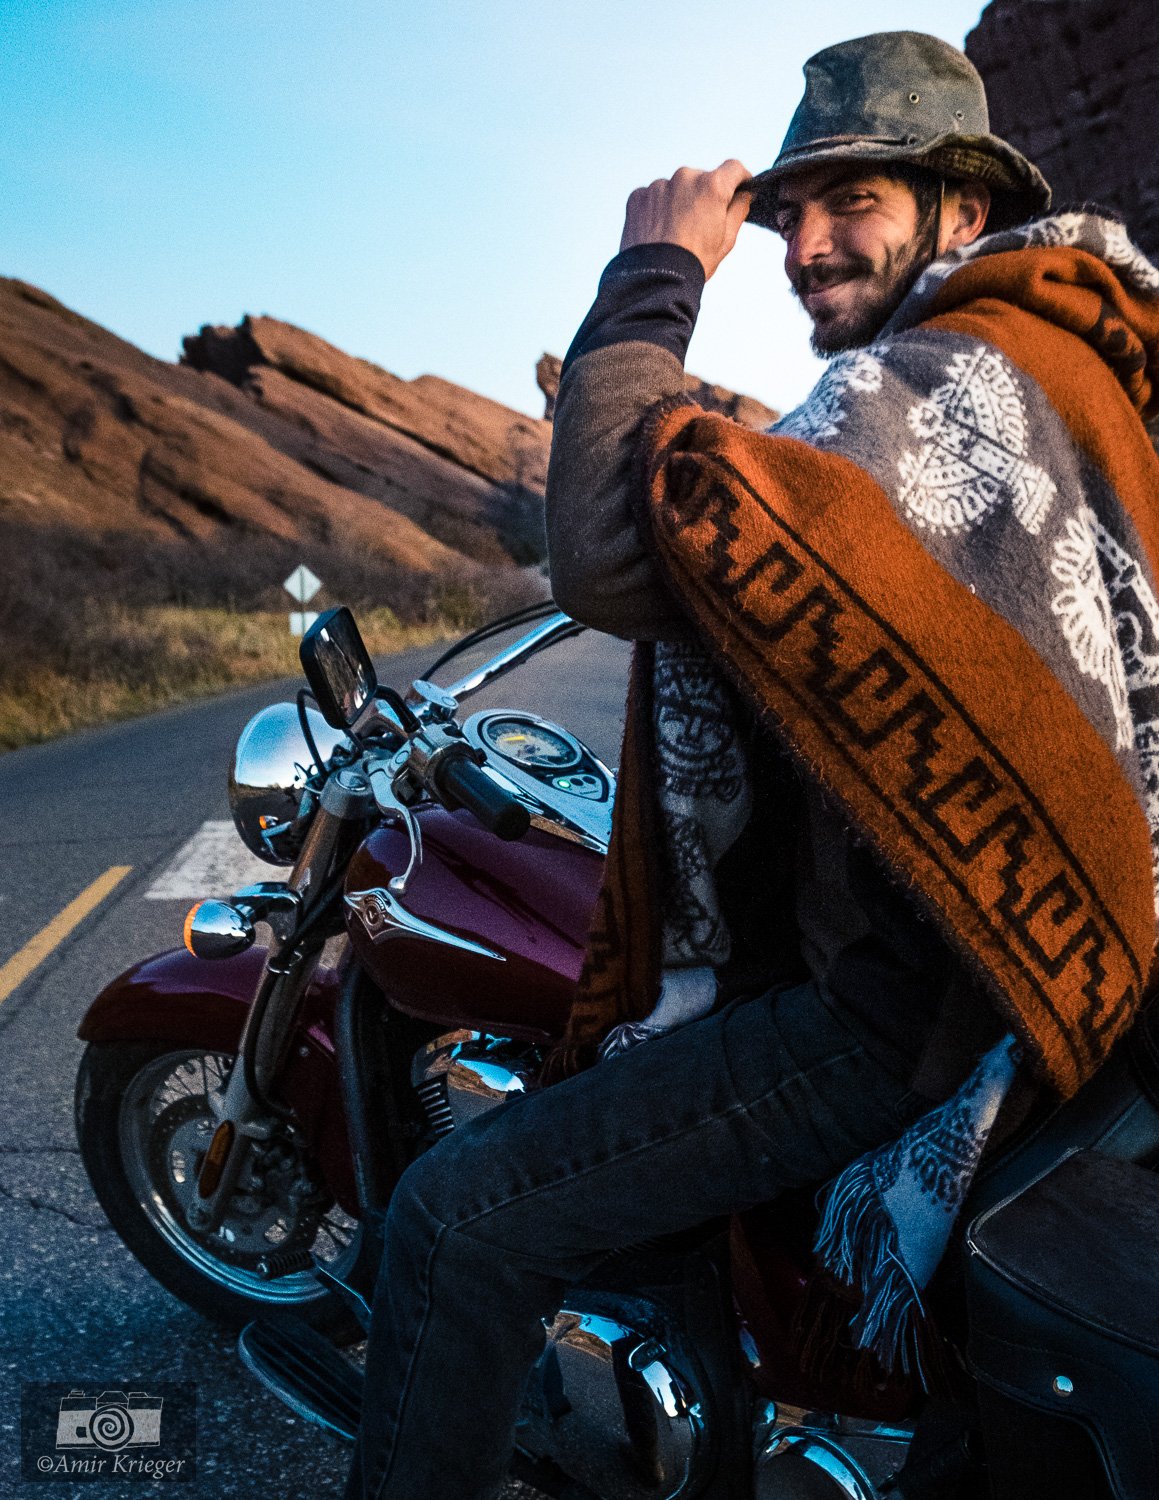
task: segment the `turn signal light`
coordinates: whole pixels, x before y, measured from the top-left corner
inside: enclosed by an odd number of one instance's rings
[[[204,959],[218,959],[235,956],[249,948],[255,940],[255,929],[249,913],[243,909],[220,900],[208,899],[195,904],[186,916],[183,929],[184,945],[193,956]]]
[[[235,1133],[235,1126],[232,1121],[224,1120],[218,1125],[207,1152],[198,1177],[198,1195],[204,1199],[210,1197],[217,1187],[233,1144]]]

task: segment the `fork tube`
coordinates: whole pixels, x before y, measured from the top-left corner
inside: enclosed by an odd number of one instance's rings
[[[313,912],[329,886],[333,872],[348,861],[373,803],[369,782],[361,772],[347,767],[330,778],[323,791],[319,810],[312,823],[290,877],[290,884],[302,897],[298,925]],[[277,980],[262,1014],[254,1022],[258,1032],[252,1041],[254,1076],[258,1091],[266,1096],[288,1052],[300,1000],[320,959],[321,943],[317,952],[301,956],[287,975]],[[294,940],[291,933],[280,952]]]
[[[322,946],[282,968],[281,956],[293,949],[296,929],[315,910],[339,861],[351,852],[346,846],[359,833],[373,803],[369,785],[362,773],[347,767],[329,779],[288,883],[303,897],[294,928],[270,949],[257,995],[269,989],[264,1003],[250,1006],[239,1042],[238,1057],[221,1096],[218,1131],[199,1176],[198,1192],[207,1187],[205,1195],[195,1197],[187,1212],[191,1226],[204,1233],[219,1225],[254,1140],[268,1138],[275,1128],[269,1114],[249,1088],[241,1061],[252,1047],[254,1081],[260,1094],[267,1095],[287,1052],[301,998],[318,963]]]

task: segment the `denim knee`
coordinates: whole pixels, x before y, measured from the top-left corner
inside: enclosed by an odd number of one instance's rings
[[[466,1192],[470,1192],[470,1182],[464,1182],[462,1173],[448,1168],[443,1160],[453,1154],[443,1149],[447,1142],[441,1142],[408,1165],[395,1187],[388,1206],[386,1220],[389,1232],[407,1233],[416,1230],[426,1233],[436,1233],[454,1223],[460,1216]]]

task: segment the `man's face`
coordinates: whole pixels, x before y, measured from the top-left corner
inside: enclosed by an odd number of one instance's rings
[[[906,183],[871,171],[851,171],[846,168],[818,168],[789,178],[780,185],[774,226],[786,241],[785,269],[791,284],[813,322],[812,347],[824,355],[866,344],[876,336],[931,256],[931,224],[922,222],[914,192]]]

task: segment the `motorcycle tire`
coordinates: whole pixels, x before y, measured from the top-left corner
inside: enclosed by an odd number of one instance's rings
[[[339,1295],[325,1288],[309,1270],[268,1280],[255,1269],[258,1258],[281,1251],[336,1246],[335,1254],[320,1256],[338,1272],[354,1257],[358,1226],[337,1207],[311,1203],[304,1214],[295,1196],[266,1187],[235,1194],[221,1226],[209,1237],[191,1231],[180,1208],[183,1191],[194,1191],[199,1150],[205,1150],[216,1123],[208,1106],[208,1092],[219,1087],[234,1060],[229,1054],[165,1043],[89,1043],[78,1070],[75,1099],[76,1129],[82,1160],[99,1203],[122,1242],[159,1283],[194,1310],[217,1322],[236,1329],[255,1319],[301,1318],[336,1342],[346,1343],[365,1337],[359,1323]],[[292,1159],[280,1172],[300,1180],[308,1165]],[[334,1224],[350,1237],[344,1246]]]

